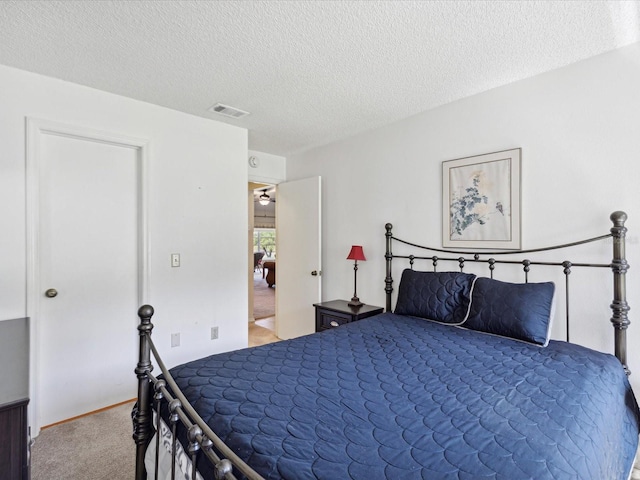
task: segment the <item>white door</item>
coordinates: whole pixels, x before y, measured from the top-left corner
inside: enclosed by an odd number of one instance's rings
[[[44,426],[133,398],[136,394],[136,380],[133,370],[137,361],[135,313],[140,301],[140,257],[145,252],[140,248],[140,196],[141,154],[139,148],[80,137],[54,134],[40,131],[35,141],[37,154],[33,161],[38,187],[33,201],[37,203],[37,213],[34,222],[35,238],[35,265],[31,309],[34,338],[35,380],[35,434]]]
[[[315,332],[315,313],[313,305],[321,300],[321,177],[313,177],[290,182],[282,183],[277,186],[276,220],[277,224],[276,294],[276,335],[283,340]]]

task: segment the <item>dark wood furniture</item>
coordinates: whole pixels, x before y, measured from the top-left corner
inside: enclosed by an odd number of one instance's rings
[[[266,274],[266,281],[269,287],[272,287],[276,282],[275,274],[276,270],[276,261],[263,261],[263,277],[264,279]]]
[[[335,300],[314,304],[316,311],[316,332],[333,328],[348,323],[383,313],[384,308],[365,304],[359,307],[352,307],[348,305],[349,302],[345,300]]]
[[[29,458],[29,439],[27,419],[28,391],[29,328],[28,319],[22,318],[13,320],[0,321],[0,480],[26,480],[30,479]]]
[[[27,411],[28,399],[25,399],[0,406],[0,480],[29,479],[28,448]]]

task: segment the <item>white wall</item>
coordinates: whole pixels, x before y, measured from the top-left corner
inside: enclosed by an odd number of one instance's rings
[[[249,150],[248,157],[255,157],[257,161],[257,166],[253,167],[247,161],[247,170],[249,182],[264,183],[262,184],[277,185],[286,180],[286,158],[264,152]],[[255,202],[254,209],[254,226],[264,228],[275,228],[275,203],[271,203],[265,207]]]
[[[247,161],[248,180],[253,182],[277,185],[286,179],[286,158],[284,157],[254,150],[249,150],[248,155],[256,157],[258,164],[256,167],[251,167]]]
[[[640,294],[640,208],[638,192],[640,180],[640,48],[639,43],[548,73],[486,92],[424,113],[397,123],[287,159],[287,180],[317,175],[323,176],[323,299],[350,298],[353,287],[352,264],[345,260],[351,244],[362,244],[368,261],[360,263],[358,273],[358,293],[361,301],[384,306],[384,224],[391,221],[397,235],[408,240],[435,246],[441,245],[441,161],[522,147],[522,188],[523,248],[549,245],[609,233],[609,214],[615,210],[624,210],[629,214],[627,256],[632,267],[627,278],[631,325],[629,332],[629,363],[636,389],[640,383]],[[597,315],[576,312],[593,295],[589,292],[573,298],[575,304],[572,330],[576,342],[612,351],[613,330],[609,323],[611,288],[608,276],[602,283],[604,297],[596,309]],[[560,321],[553,329],[556,337],[565,332]],[[610,245],[603,246],[605,257],[611,258]]]
[[[247,130],[27,72],[0,66],[0,250],[4,255],[0,278],[0,320],[26,316],[25,159],[25,117],[34,117],[147,139],[150,145],[148,176],[149,196],[149,302],[156,308],[154,338],[169,365],[217,352],[247,346],[247,285]],[[170,349],[170,333],[181,332],[181,347]],[[170,268],[170,253],[181,253],[181,268]],[[208,340],[210,326],[219,326],[220,339],[214,341]],[[135,328],[136,312],[131,312],[134,324],[130,335],[137,335]],[[87,335],[100,333],[88,331]]]

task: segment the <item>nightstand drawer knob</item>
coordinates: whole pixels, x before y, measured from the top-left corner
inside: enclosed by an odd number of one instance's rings
[[[339,325],[339,323],[335,321],[331,321],[330,324],[333,327],[338,327]]]

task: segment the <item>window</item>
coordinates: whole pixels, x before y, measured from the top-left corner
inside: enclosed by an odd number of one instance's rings
[[[254,252],[264,252],[265,254],[263,261],[267,259],[274,260],[276,256],[276,230],[271,228],[256,228],[254,231]]]

